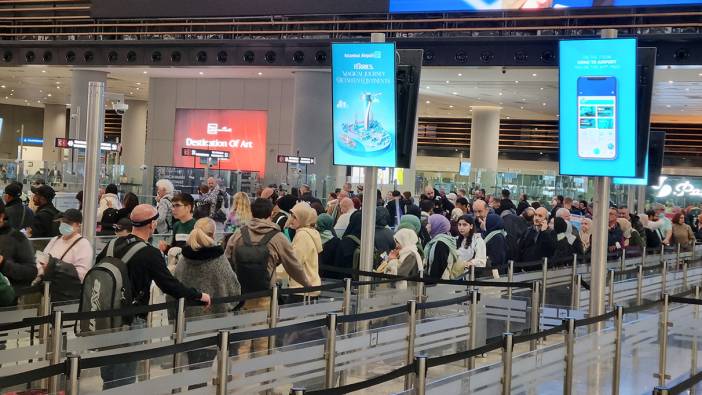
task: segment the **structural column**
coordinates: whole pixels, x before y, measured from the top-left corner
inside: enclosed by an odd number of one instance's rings
[[[66,138],[66,106],[62,104],[45,104],[44,108],[43,129],[43,160],[50,162],[51,165],[62,160],[61,155],[61,149],[55,147],[55,138]]]
[[[122,117],[121,143],[122,147],[121,164],[126,165],[126,174],[130,181],[135,180],[141,181],[141,173],[138,168],[145,163],[147,112],[148,105],[147,101],[133,100],[124,101],[129,107]]]
[[[85,141],[86,137],[88,89],[89,82],[99,82],[106,83],[108,73],[100,71],[84,70],[72,70],[71,95],[71,117],[69,125],[69,137]]]
[[[322,192],[322,183],[325,177],[330,176],[332,185],[328,185],[328,190],[342,185],[345,177],[345,167],[341,166],[337,167],[333,166],[333,150],[332,131],[329,127],[332,123],[332,107],[331,76],[328,71],[296,71],[295,76],[292,152],[288,154],[295,154],[299,151],[301,156],[316,157],[316,164],[308,167],[309,174],[317,174],[317,184],[310,187],[320,196]]]
[[[471,136],[470,141],[470,158],[472,166],[472,171],[475,175],[478,170],[482,170],[479,184],[483,187],[489,188],[495,185],[495,179],[498,167],[499,130],[500,128],[500,107],[488,106],[473,106],[472,111]]]

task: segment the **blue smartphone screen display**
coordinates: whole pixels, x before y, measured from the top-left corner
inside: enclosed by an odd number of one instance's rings
[[[616,79],[612,77],[588,77],[578,77],[578,96],[577,100],[578,106],[577,112],[578,118],[578,156],[585,159],[597,159],[612,160],[617,158],[617,110]]]

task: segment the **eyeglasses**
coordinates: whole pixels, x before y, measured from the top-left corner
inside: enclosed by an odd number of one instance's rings
[[[178,208],[185,207],[185,205],[181,204],[175,204],[171,205],[175,208]]]

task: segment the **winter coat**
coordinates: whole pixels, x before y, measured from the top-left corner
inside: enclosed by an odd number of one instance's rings
[[[37,277],[37,269],[35,263],[34,250],[29,240],[20,232],[12,228],[6,223],[0,229],[0,254],[3,258],[3,262],[0,266],[0,273],[6,276],[15,289],[23,288],[31,285],[32,281]]]
[[[303,267],[308,279],[312,280],[310,286],[317,286],[321,285],[321,280],[319,274],[319,263],[318,259],[319,255],[322,251],[322,243],[318,232],[313,228],[307,227],[297,228],[292,244],[293,251],[297,260]],[[289,282],[289,288],[299,288],[303,286],[292,277]],[[318,296],[320,292],[319,291],[308,294],[311,296]]]
[[[7,221],[12,228],[19,230],[30,227],[34,219],[34,214],[30,208],[25,206],[17,197],[6,204],[5,209],[5,214]]]
[[[121,207],[121,205],[118,196],[112,193],[106,193],[101,196],[99,203],[98,213],[96,218],[101,219],[105,210],[109,208],[113,208],[118,211]],[[110,203],[108,206],[108,202]]]

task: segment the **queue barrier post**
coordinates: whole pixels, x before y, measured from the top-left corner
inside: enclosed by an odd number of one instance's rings
[[[669,395],[670,393],[668,389],[663,387],[655,387],[654,392],[653,390],[653,395]]]
[[[582,280],[582,275],[578,274],[576,277],[575,283],[574,294],[574,308],[576,309],[580,309],[580,296]]]
[[[416,300],[409,300],[407,303],[408,323],[407,344],[407,349],[406,362],[408,365],[413,362],[415,345],[416,329]],[[404,390],[408,390],[412,388],[412,375],[408,374],[405,378]]]
[[[471,300],[469,308],[469,324],[468,349],[471,350],[476,348],[477,342],[477,330],[478,304],[479,292],[475,289],[471,291]],[[469,371],[475,368],[475,357],[467,358],[467,367]]]
[[[327,338],[325,350],[325,360],[326,364],[325,375],[325,388],[329,389],[334,387],[335,350],[336,346],[336,337],[337,315],[336,313],[329,313],[327,316]]]
[[[180,344],[184,341],[185,327],[185,299],[181,297],[178,301],[178,305],[175,323],[175,335],[174,344]],[[181,372],[181,353],[174,353],[173,358],[173,370],[174,374]]]
[[[426,301],[426,290],[425,285],[423,281],[418,281],[417,283],[416,281],[417,292],[416,299],[418,303],[422,303]],[[424,310],[420,310],[422,311],[419,311],[419,320],[423,319],[424,315]],[[423,272],[420,272],[420,280],[424,278],[423,276]]]
[[[637,290],[636,297],[637,303],[638,305],[642,304],[643,300],[643,272],[644,266],[639,264],[638,268],[637,277]]]
[[[575,321],[572,317],[566,320],[567,328],[565,343],[566,348],[565,361],[565,374],[563,391],[564,395],[568,395],[572,394],[573,388],[574,366],[575,332]]]
[[[619,390],[621,379],[621,367],[623,332],[623,306],[616,306],[615,327],[615,351],[613,367],[612,395],[619,395]]]
[[[48,281],[43,283],[42,295],[41,306],[41,311],[39,312],[39,316],[46,316],[51,314],[51,309],[50,286],[51,282]],[[47,345],[47,355],[50,351],[50,344],[48,340],[50,331],[49,323],[41,324],[40,333],[40,341]]]
[[[542,285],[541,302],[541,306],[544,306],[546,303],[546,293],[548,277],[548,258],[543,258],[542,271]]]
[[[695,258],[695,252],[697,241],[696,237],[694,241],[693,239],[692,248],[692,249],[690,257],[690,261],[694,262]]]
[[[611,269],[613,270],[609,270],[608,281],[608,300],[609,306],[610,308],[614,308],[615,291],[615,270]]]
[[[697,368],[698,364],[698,337],[696,331],[693,337],[691,352],[691,370],[690,377],[695,376],[698,372]],[[695,320],[699,320],[699,305],[695,305],[693,308],[693,316]],[[700,299],[700,287],[696,285],[694,294],[695,299]],[[696,388],[692,387],[690,390],[690,395],[696,395]]]
[[[664,263],[665,259],[665,245],[663,244],[662,243],[661,247],[659,259],[659,263],[662,265]]]
[[[271,289],[271,294],[269,308],[269,328],[276,328],[278,321],[278,310],[279,312],[278,303],[278,287],[274,285]],[[275,349],[276,336],[271,334],[268,339],[268,355],[272,354],[274,347]]]
[[[533,283],[531,303],[531,308],[530,333],[533,334],[537,333],[539,331],[540,301],[540,284],[537,280]],[[537,344],[537,340],[535,339],[530,341],[530,351],[535,351]]]
[[[626,249],[622,249],[622,254],[620,260],[620,267],[621,271],[623,271],[625,270],[626,254]]]
[[[427,357],[423,355],[417,355],[415,359],[415,384],[416,382],[415,391],[415,395],[425,395],[426,389],[426,376],[427,370],[426,363]]]
[[[512,302],[513,294],[512,287],[507,287],[507,293],[509,305],[507,313],[506,329],[507,333],[511,331],[511,318]],[[514,275],[514,261],[509,259],[508,264],[508,282],[512,283]]]
[[[667,281],[668,267],[668,263],[669,262],[665,261],[662,263],[661,280],[661,292],[666,294],[667,290]]]
[[[67,395],[78,395],[79,391],[80,361],[80,355],[72,354],[68,357],[69,361],[68,366],[69,370],[67,375],[68,377],[68,388]]]
[[[667,375],[666,373],[667,369],[667,357],[668,335],[668,328],[669,324],[668,320],[669,302],[669,296],[666,292],[663,296],[663,302],[659,330],[659,371],[654,377],[658,378],[658,382],[660,386],[664,386],[666,381]]]
[[[503,336],[502,363],[503,367],[501,383],[502,383],[502,395],[510,395],[511,393],[512,370],[513,342],[513,333],[504,333]]]
[[[227,395],[228,375],[228,367],[229,353],[228,349],[229,343],[229,332],[226,330],[220,330],[218,336],[218,343],[217,368],[217,372],[216,395]]]
[[[349,278],[344,278],[344,290],[342,312],[345,315],[351,315],[351,308],[352,286],[352,280]],[[347,381],[347,373],[346,369],[342,369],[339,374],[339,385],[342,386],[346,385]],[[342,328],[343,334],[348,334],[350,331],[350,327],[348,322],[343,322]]]
[[[681,255],[681,244],[679,243],[677,244],[676,257],[676,266],[678,266],[680,265]]]
[[[683,260],[682,267],[683,265],[683,287],[684,289],[688,289],[689,288],[688,277],[688,262],[687,260]]]
[[[54,365],[60,363],[62,340],[62,311],[57,309],[54,313],[54,317],[52,329],[51,342],[51,351],[50,364]],[[59,376],[50,376],[48,383],[48,389],[50,394],[54,394],[58,392],[59,382]]]
[[[290,391],[290,395],[304,395],[305,393],[305,388],[293,387]]]
[[[647,254],[647,248],[644,247],[642,250],[641,263],[642,267],[643,266],[646,264]]]
[[[470,266],[470,271],[469,280],[471,281],[475,281],[476,277],[475,276],[475,266],[473,265]]]

